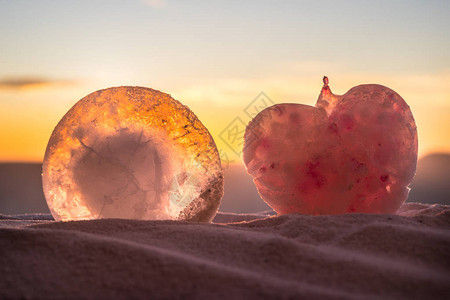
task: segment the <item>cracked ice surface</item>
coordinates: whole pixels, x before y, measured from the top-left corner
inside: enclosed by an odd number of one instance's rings
[[[248,125],[245,133],[244,158],[248,173],[252,176],[261,197],[278,213],[298,212],[308,214],[337,214],[354,212],[377,213],[394,213],[407,198],[409,191],[408,187],[415,173],[417,158],[417,133],[414,118],[407,104],[396,92],[384,86],[371,84],[354,87],[342,96],[333,95],[325,79],[325,84],[315,107],[298,104],[278,104],[261,111]]]
[[[180,219],[210,222],[216,213],[223,193],[223,174],[217,149],[211,136],[205,127],[188,108],[164,93],[152,89],[137,87],[117,87],[95,92],[87,96],[74,105],[58,124],[53,133],[48,144],[43,166],[43,186],[47,202],[52,213],[56,220],[67,220],[109,218],[151,219]]]

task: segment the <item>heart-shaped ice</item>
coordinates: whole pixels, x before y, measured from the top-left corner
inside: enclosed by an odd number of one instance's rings
[[[274,210],[281,214],[296,212],[307,214],[338,214],[354,212],[375,213],[394,213],[408,197],[409,190],[408,186],[414,176],[417,162],[417,132],[414,118],[406,102],[394,91],[384,86],[372,84],[356,86],[341,96],[333,95],[328,85],[328,80],[325,76],[323,88],[315,107],[299,104],[278,104],[261,111],[248,125],[245,133],[244,158],[248,173],[253,176],[255,184],[260,195]]]

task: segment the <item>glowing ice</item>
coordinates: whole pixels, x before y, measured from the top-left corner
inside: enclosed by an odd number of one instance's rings
[[[328,79],[324,77],[324,86],[315,107],[298,104],[278,104],[263,110],[248,124],[245,134],[244,159],[249,174],[253,176],[255,184],[262,198],[275,210],[281,214],[295,212],[310,214],[338,214],[352,212],[379,213],[394,213],[407,198],[409,191],[408,186],[414,176],[417,162],[417,134],[415,122],[409,107],[397,93],[387,87],[371,84],[354,87],[342,96],[333,95],[328,85]]]
[[[209,132],[189,108],[176,101],[169,95],[152,89],[139,87],[117,87],[98,91],[87,96],[74,105],[59,123],[53,132],[47,147],[43,167],[43,185],[46,199],[53,216],[57,220],[67,220],[109,218],[159,219],[181,219],[199,221],[211,221],[217,211],[223,192],[223,174],[217,149]]]

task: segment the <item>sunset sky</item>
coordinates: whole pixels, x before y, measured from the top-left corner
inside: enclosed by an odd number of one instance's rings
[[[274,103],[293,102],[314,105],[321,88],[323,75],[329,76],[331,89],[338,95],[361,83],[378,83],[396,90],[409,104],[416,119],[419,136],[419,156],[434,152],[450,152],[450,1],[274,1],[234,1],[116,0],[42,1],[0,0],[0,161],[42,161],[49,137],[57,123],[76,101],[99,89],[123,85],[135,85],[149,87],[166,92],[190,107],[211,132],[219,148],[230,162],[240,162],[239,150],[228,148],[224,129],[237,118],[246,124],[250,119],[244,110],[263,91]]]

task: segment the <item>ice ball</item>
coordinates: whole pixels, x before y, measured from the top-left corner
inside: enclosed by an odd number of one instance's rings
[[[315,107],[291,103],[274,105],[260,112],[247,126],[243,154],[248,173],[252,176],[257,189],[263,200],[276,211],[281,214],[297,212],[307,214],[380,213],[395,213],[408,196],[410,183],[415,173],[418,147],[416,125],[409,106],[395,91],[381,85],[369,84],[354,87],[342,96],[333,95],[328,85],[328,79],[324,77],[324,86]]]
[[[43,164],[43,189],[50,211],[56,220],[71,220],[109,218],[189,220],[210,222],[215,215],[223,194],[223,173],[219,156],[214,140],[206,128],[189,108],[165,93],[148,88],[127,86],[110,88],[92,93],[79,101],[70,109],[54,129],[47,147]]]

